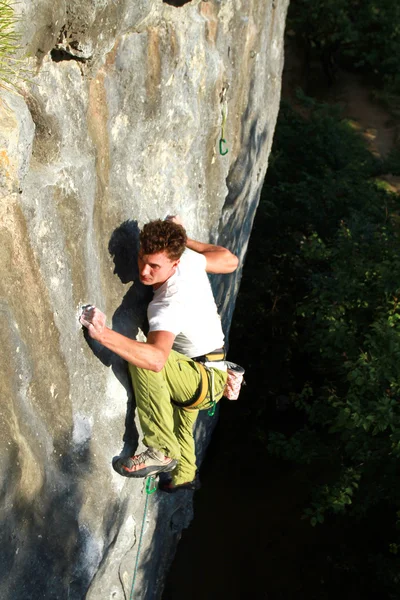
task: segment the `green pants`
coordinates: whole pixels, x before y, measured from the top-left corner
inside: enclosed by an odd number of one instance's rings
[[[178,460],[178,465],[172,473],[172,478],[175,485],[194,480],[196,471],[196,460],[193,433],[193,427],[200,410],[206,408],[210,405],[210,396],[209,392],[203,403],[196,409],[189,411],[172,404],[171,399],[178,403],[184,403],[196,396],[201,380],[198,364],[191,359],[177,352],[172,350],[164,367],[159,373],[129,365],[135,396],[138,414],[144,437],[143,441],[144,445],[160,450],[167,456]],[[214,398],[217,402],[221,398],[226,383],[227,373],[214,368]]]

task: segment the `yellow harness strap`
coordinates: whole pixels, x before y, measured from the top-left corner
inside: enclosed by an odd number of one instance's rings
[[[217,353],[210,353],[205,355],[206,362],[223,361],[225,358],[225,353],[222,349],[221,352]]]
[[[209,385],[208,376],[207,372],[204,366],[200,363],[196,363],[199,369],[201,378],[198,395],[194,402],[187,406],[182,406],[185,410],[189,410],[189,411],[194,409],[202,403],[205,399],[207,395]]]

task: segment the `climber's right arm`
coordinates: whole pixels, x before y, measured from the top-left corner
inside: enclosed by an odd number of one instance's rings
[[[160,331],[150,332],[146,342],[140,342],[129,338],[112,330],[106,326],[106,315],[94,306],[90,306],[83,309],[80,319],[80,323],[87,328],[89,336],[120,356],[129,363],[141,368],[147,369],[156,372],[161,371],[164,365],[167,360],[175,338],[173,333],[166,331]]]

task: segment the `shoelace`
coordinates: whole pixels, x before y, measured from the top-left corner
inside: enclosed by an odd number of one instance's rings
[[[132,466],[138,466],[142,463],[146,464],[147,452],[144,452],[140,454],[132,457],[131,456]]]
[[[149,459],[157,460],[161,465],[163,463],[162,462],[159,458],[154,455],[151,454],[149,450],[146,451],[138,455],[131,457],[132,465],[133,466],[138,466],[143,463],[144,464],[146,464],[146,460]]]

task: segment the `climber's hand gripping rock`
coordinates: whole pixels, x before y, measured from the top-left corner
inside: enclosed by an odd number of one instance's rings
[[[79,320],[81,324],[87,328],[89,336],[93,339],[97,340],[100,338],[106,327],[106,315],[97,308],[91,305],[86,306],[82,307],[82,313]]]
[[[168,215],[165,219],[166,221],[170,221],[178,225],[184,226],[181,218],[180,215]]]

